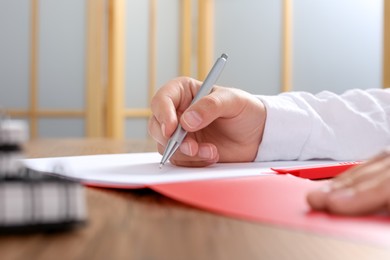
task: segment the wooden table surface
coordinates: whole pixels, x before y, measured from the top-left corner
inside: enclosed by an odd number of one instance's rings
[[[86,188],[88,212],[88,221],[87,226],[66,232],[52,234],[0,235],[0,259],[147,259],[297,259],[301,260],[310,259],[390,259],[390,249],[381,247],[297,231],[261,223],[248,222],[217,215],[181,204],[149,190],[123,190]],[[73,140],[40,140],[27,143],[26,150],[29,157],[44,157],[115,153],[140,152],[155,151],[155,145],[149,141]]]

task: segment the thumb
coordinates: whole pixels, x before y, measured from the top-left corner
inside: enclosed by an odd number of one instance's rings
[[[215,86],[212,93],[202,98],[188,108],[182,115],[181,119],[180,119],[182,127],[187,131],[192,132],[196,131],[205,127],[214,121],[219,118],[233,118],[240,114],[248,99],[245,95],[251,96],[250,94],[237,89],[223,88]]]

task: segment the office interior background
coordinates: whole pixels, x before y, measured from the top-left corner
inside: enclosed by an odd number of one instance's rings
[[[154,92],[170,79],[182,75],[190,76],[202,80],[216,58],[222,53],[229,54],[229,61],[217,84],[239,88],[254,94],[274,95],[284,91],[308,91],[314,93],[326,90],[338,93],[354,88],[381,88],[388,84],[389,59],[386,53],[390,32],[388,27],[389,1],[385,0],[134,0],[70,0],[62,1],[40,0],[0,0],[0,107],[12,117],[28,121],[31,138],[59,138],[102,137],[135,139],[148,137],[147,122],[150,115],[149,102]]]

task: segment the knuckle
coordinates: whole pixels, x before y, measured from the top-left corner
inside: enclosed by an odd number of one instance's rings
[[[181,82],[188,83],[193,79],[187,76],[180,76],[176,78],[175,79],[175,80]]]
[[[223,101],[218,97],[220,96],[214,95],[209,95],[205,97],[204,98],[202,105],[202,108],[207,112],[214,112],[220,108],[222,107]]]

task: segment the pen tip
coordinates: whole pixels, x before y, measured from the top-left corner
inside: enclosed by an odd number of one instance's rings
[[[163,163],[160,163],[159,168],[162,169]]]

